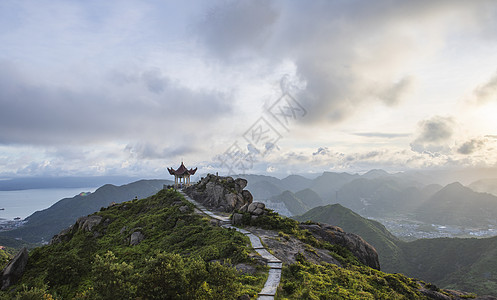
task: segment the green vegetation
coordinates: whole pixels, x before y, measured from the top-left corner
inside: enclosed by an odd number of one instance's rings
[[[398,272],[399,264],[402,264],[404,260],[402,250],[399,245],[403,243],[388,231],[382,224],[376,221],[367,219],[347,208],[339,204],[335,204],[322,207],[317,207],[300,216],[293,217],[299,221],[311,221],[319,222],[341,227],[344,231],[357,234],[373,246],[378,252],[381,268],[389,272]]]
[[[406,263],[403,270],[398,271],[421,279],[432,282],[444,288],[455,289],[482,294],[497,295],[497,255],[497,236],[492,238],[478,239],[443,238],[433,239],[423,239],[403,244],[402,249],[405,254]]]
[[[281,283],[281,290],[278,294],[276,299],[428,299],[418,291],[419,284],[415,281],[400,274],[388,274],[363,266],[350,266],[346,268],[340,268],[335,265],[329,264],[318,265],[310,263],[300,256],[295,264],[283,268],[283,279]]]
[[[3,249],[0,249],[0,267],[2,270],[11,258],[12,258],[10,254]]]
[[[242,293],[254,295],[262,288],[267,275],[265,267],[256,267],[257,272],[253,275],[242,275],[233,268],[236,263],[254,264],[248,255],[248,238],[235,231],[211,225],[208,219],[193,213],[193,205],[186,201],[178,192],[171,190],[163,190],[153,196],[142,200],[134,200],[103,209],[95,215],[102,216],[102,221],[90,230],[83,230],[75,227],[63,237],[64,242],[37,248],[31,251],[26,271],[16,288],[20,299],[41,299],[29,298],[29,294],[46,294],[58,299],[127,299],[234,299]],[[139,230],[145,238],[138,245],[130,246],[130,236]],[[4,297],[11,299],[13,293],[3,293]]]
[[[301,221],[311,220],[341,227],[347,232],[358,234],[365,240],[376,248],[379,255],[380,264],[383,271],[400,273],[434,283],[444,288],[460,290],[482,294],[497,295],[497,241],[497,237],[481,239],[439,238],[435,239],[423,239],[410,242],[404,242],[397,239],[381,224],[373,220],[366,219],[339,204],[313,208],[303,215],[294,218]]]
[[[0,293],[0,299],[222,299],[234,299],[246,293],[254,299],[267,278],[267,267],[259,265],[252,255],[248,238],[237,231],[213,225],[208,218],[193,213],[194,206],[173,190],[161,190],[155,195],[141,200],[137,199],[108,207],[91,216],[98,221],[92,227],[78,223],[57,238],[60,242],[33,249],[25,272],[20,281],[8,291]],[[304,251],[317,254],[316,248],[328,250],[342,265],[316,264],[307,260],[303,254],[297,254],[297,263],[283,266],[282,280],[277,295],[277,299],[425,299],[420,286],[444,293],[434,286],[422,283],[399,274],[389,274],[375,270],[361,264],[348,248],[331,244],[315,237],[307,230],[301,229],[298,221],[270,212],[253,220],[248,213],[243,214],[242,223],[276,231],[280,239],[289,240],[294,237],[306,244]],[[451,274],[460,276],[457,280],[466,280],[471,287],[478,283],[482,288],[493,289],[493,273],[480,275],[485,268],[484,263],[497,269],[493,253],[488,252],[489,247],[497,248],[493,242],[472,250],[490,255],[480,258],[480,264],[462,259],[462,263],[472,263],[471,268],[461,268]],[[440,245],[421,241],[413,244],[412,253],[401,247],[412,259],[407,266],[422,262],[422,256],[429,256],[445,242],[439,241]],[[449,263],[442,256],[452,257],[456,251],[466,253],[470,249],[463,240],[457,240],[445,251],[433,256],[428,262],[437,267],[437,259]],[[242,263],[249,266],[254,272],[242,273],[233,268]],[[373,232],[381,232],[382,228],[378,226]],[[144,238],[136,242],[136,235]],[[423,265],[422,271],[429,269],[427,265]],[[443,282],[446,278],[434,278]],[[481,276],[486,276],[487,280],[481,280]],[[463,278],[466,271],[469,278]]]
[[[267,210],[266,214],[262,215],[255,219],[251,218],[249,213],[243,213],[242,224],[250,226],[253,226],[265,229],[277,231],[279,236],[286,239],[291,235],[310,246],[308,249],[312,252],[314,248],[319,248],[328,250],[332,256],[345,266],[350,265],[362,265],[352,253],[350,250],[339,245],[333,245],[323,240],[315,238],[312,233],[305,229],[301,229],[298,221],[282,216],[271,210]],[[304,224],[314,224],[309,221]]]
[[[156,193],[163,188],[163,184],[170,183],[170,181],[163,180],[141,180],[133,183],[120,186],[116,186],[108,184],[101,187],[94,192],[86,196],[82,196],[78,195],[72,198],[66,198],[59,201],[50,207],[44,210],[36,212],[27,218],[27,223],[21,227],[13,230],[0,233],[0,242],[2,237],[19,238],[26,242],[33,243],[49,242],[52,236],[73,224],[79,217],[94,213],[102,207],[106,207],[113,202],[118,203],[130,200],[137,197],[142,198],[147,197]],[[0,244],[9,246],[11,244]],[[7,241],[12,243],[12,239]]]

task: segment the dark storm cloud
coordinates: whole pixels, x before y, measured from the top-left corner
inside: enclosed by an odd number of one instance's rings
[[[72,144],[121,139],[139,140],[143,138],[159,139],[168,130],[173,136],[175,131],[187,129],[231,112],[230,102],[226,100],[224,95],[209,91],[194,91],[183,87],[168,85],[168,79],[156,71],[144,71],[130,78],[138,78],[137,84],[133,80],[115,89],[107,89],[112,83],[105,85],[74,88],[65,88],[61,82],[59,86],[47,86],[36,83],[16,69],[13,64],[0,63],[0,143],[5,144],[25,143],[30,144],[42,144],[63,143]]]
[[[195,146],[190,144],[184,143],[179,143],[179,145],[170,146],[170,147],[167,146],[165,147],[159,144],[145,143],[136,143],[127,145],[124,150],[129,153],[133,156],[139,159],[161,159],[170,157],[174,157],[182,155],[187,155],[196,151]]]
[[[168,84],[168,79],[162,75],[159,69],[153,69],[155,70],[150,70],[145,72],[142,74],[142,78],[146,85],[149,91],[150,91],[157,94],[161,94],[166,88]]]
[[[228,3],[224,2],[221,6],[212,7],[207,13],[204,20],[198,24],[199,38],[209,46],[209,50],[215,55],[222,59],[229,59],[233,56],[242,55],[246,55],[247,45],[255,49],[262,49],[271,35],[271,29],[278,17],[278,13],[272,6],[271,1],[256,0],[254,1],[233,1]]]
[[[474,96],[476,97],[476,102],[479,104],[484,104],[489,102],[493,102],[497,103],[497,73],[495,73],[493,77],[489,79],[486,83],[482,85],[477,87],[473,92]]]
[[[289,60],[295,63],[297,76],[306,83],[306,89],[297,97],[310,112],[303,122],[336,122],[347,118],[358,110],[375,102],[390,106],[399,104],[412,86],[415,80],[406,73],[405,64],[418,56],[420,50],[429,51],[439,43],[438,39],[456,19],[441,17],[447,15],[460,15],[460,21],[469,21],[479,14],[487,16],[486,5],[479,6],[463,1],[400,1],[394,3],[386,1],[295,1],[291,2],[275,1],[254,2],[250,1],[233,1],[228,5],[213,7],[197,27],[198,38],[214,57],[228,63],[260,58],[268,66]],[[409,33],[395,28],[420,28],[414,33]],[[415,49],[419,38],[425,39],[424,47]],[[482,18],[483,22],[491,22],[491,18]],[[424,32],[429,29],[430,35]]]
[[[454,123],[452,118],[447,118],[436,116],[431,119],[420,122],[421,131],[420,134],[416,140],[422,143],[429,142],[436,142],[445,141],[451,137],[453,133],[453,129],[452,128]]]
[[[468,155],[473,153],[484,147],[485,143],[485,141],[480,139],[473,139],[471,140],[466,142],[460,146],[457,150],[457,152],[461,154]]]
[[[452,137],[454,133],[454,129],[455,123],[453,119],[449,117],[434,116],[431,119],[422,121],[418,123],[419,130],[417,138],[411,143],[411,149],[416,152],[423,153],[427,151],[430,152],[438,152],[447,149],[447,144]]]

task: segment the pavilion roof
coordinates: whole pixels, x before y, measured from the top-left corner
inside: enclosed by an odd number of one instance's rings
[[[188,170],[182,162],[179,168],[178,169],[168,168],[170,175],[186,175],[184,174],[194,175],[197,170],[197,168]]]

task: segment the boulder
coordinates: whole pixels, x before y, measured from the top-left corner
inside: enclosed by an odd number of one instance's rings
[[[234,182],[235,182],[235,190],[240,193],[244,190],[243,189],[247,186],[248,181],[245,179],[241,178],[237,178]]]
[[[133,246],[137,245],[142,241],[143,241],[145,237],[141,231],[136,231],[132,233],[130,237],[130,245]]]
[[[94,237],[98,237],[102,235],[101,233],[97,232],[93,232],[94,228],[98,225],[102,223],[106,226],[113,222],[107,218],[102,222],[103,218],[98,215],[89,215],[91,216],[86,216],[78,218],[75,224],[61,231],[60,233],[53,236],[49,244],[55,244],[63,242],[70,240],[75,232],[78,230],[82,230],[86,232],[92,232]]]
[[[6,290],[10,286],[16,283],[20,278],[24,272],[26,265],[28,261],[28,252],[26,248],[22,248],[3,270],[2,275],[2,283],[1,290]]]
[[[265,209],[257,208],[253,211],[253,213],[252,214],[256,216],[258,216],[263,215],[265,211],[263,210]]]
[[[244,190],[240,193],[242,193],[242,196],[246,204],[247,203],[252,203],[253,201],[253,197],[251,193],[247,190]]]
[[[257,271],[256,267],[254,267],[254,266],[242,263],[238,263],[240,264],[235,265],[235,269],[239,272],[243,274],[247,274],[254,275]]]
[[[248,203],[244,205],[238,210],[241,212],[247,212],[249,204]]]
[[[254,202],[250,204],[247,209],[247,212],[252,213],[256,210],[254,209],[257,209],[257,202]]]
[[[210,174],[200,180],[200,182],[184,189],[185,193],[198,202],[209,208],[217,211],[232,212],[241,208],[245,205],[252,203],[253,198],[250,192],[244,189],[247,185],[247,180],[240,178],[234,179],[231,177],[223,177]]]
[[[81,217],[76,221],[76,225],[80,231],[81,230],[88,232],[91,232],[94,228],[96,226],[100,224],[103,218],[101,216],[97,215],[89,215],[91,216]]]
[[[258,216],[263,215],[265,212],[265,204],[261,202],[252,202],[247,208],[247,212],[253,215]]]
[[[380,270],[378,255],[375,248],[365,241],[359,236],[355,234],[345,232],[339,227],[326,224],[300,224],[299,227],[307,230],[312,233],[315,237],[320,238],[328,242],[342,246],[350,250],[355,257],[362,263],[374,269]]]
[[[72,235],[71,234],[73,230],[74,226],[73,225],[63,230],[58,234],[54,235],[49,243],[49,245],[56,244],[63,242],[68,241]]]

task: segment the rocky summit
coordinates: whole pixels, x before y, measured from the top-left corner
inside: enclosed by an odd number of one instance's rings
[[[185,193],[198,202],[211,209],[223,212],[232,212],[241,208],[245,205],[252,203],[253,199],[252,195],[249,191],[244,189],[247,185],[247,180],[240,178],[234,179],[231,177],[225,177],[209,174],[207,176],[202,178],[200,182],[184,189]]]

